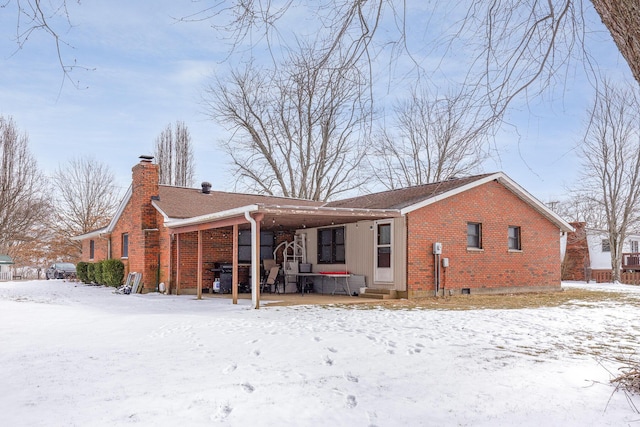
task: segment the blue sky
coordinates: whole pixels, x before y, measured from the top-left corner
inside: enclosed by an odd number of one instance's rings
[[[63,80],[52,40],[44,34],[34,34],[22,50],[16,52],[15,33],[16,15],[11,6],[0,11],[0,114],[13,117],[19,128],[28,133],[31,149],[45,174],[50,175],[70,157],[92,156],[110,166],[122,191],[129,185],[131,170],[139,155],[152,153],[155,138],[169,124],[182,119],[191,132],[196,158],[196,183],[206,180],[212,182],[214,189],[231,190],[234,183],[229,171],[229,160],[217,148],[216,141],[225,135],[223,130],[207,117],[201,101],[203,90],[214,74],[226,72],[227,46],[206,22],[178,23],[173,19],[196,11],[204,3],[166,0],[150,2],[132,2],[128,0],[96,0],[91,2],[69,3],[73,27],[62,36],[73,48],[64,48],[66,62],[76,61],[92,70],[75,69],[71,76],[79,82],[80,90]],[[584,128],[585,109],[591,101],[592,91],[578,69],[555,85],[555,92],[528,104],[520,101],[508,117],[509,123],[498,134],[496,145],[500,156],[485,163],[484,171],[502,170],[544,202],[564,198],[566,187],[577,179],[578,162],[573,150]],[[591,46],[609,75],[631,80],[628,68],[596,14],[591,10],[589,34]]]

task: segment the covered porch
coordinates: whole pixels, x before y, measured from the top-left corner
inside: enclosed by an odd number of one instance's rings
[[[277,243],[292,242],[301,230],[328,226],[400,217],[400,211],[393,210],[337,208],[254,204],[217,213],[185,219],[170,220],[165,223],[170,232],[173,252],[170,256],[174,263],[170,267],[176,292],[179,293],[185,278],[190,275],[196,283],[196,298],[202,298],[204,294],[210,293],[211,271],[218,269],[224,263],[231,271],[231,300],[235,305],[239,298],[250,297],[253,308],[259,308],[261,298],[271,298],[261,294],[260,286],[264,271],[261,259],[274,258],[266,253],[260,237],[266,232],[273,233]],[[241,293],[239,287],[241,275],[249,284],[247,293]],[[240,237],[243,233],[245,237],[250,233],[250,244],[240,248]],[[310,294],[298,294],[297,297],[311,299]],[[278,252],[275,262],[282,265],[282,260]],[[288,295],[273,295],[275,299],[288,297]],[[246,259],[239,259],[239,252],[243,253]],[[352,300],[356,298],[342,296]]]
[[[376,300],[361,298],[356,298],[345,295],[336,295],[316,293],[289,293],[285,294],[265,293],[261,293],[260,301],[262,306],[283,306],[306,305],[353,305],[372,304],[380,303],[381,300]],[[233,294],[220,294],[216,293],[212,294],[202,294],[203,299],[211,298],[220,299],[227,299],[233,301]],[[238,293],[238,301],[253,299],[251,293]]]

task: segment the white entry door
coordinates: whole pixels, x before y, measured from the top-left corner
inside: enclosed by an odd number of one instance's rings
[[[393,282],[393,269],[392,244],[393,240],[392,231],[392,221],[376,221],[375,223],[374,262],[374,282]]]

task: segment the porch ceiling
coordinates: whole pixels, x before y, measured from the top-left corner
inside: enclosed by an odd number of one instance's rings
[[[313,228],[364,221],[398,217],[400,216],[400,211],[351,211],[353,212],[307,209],[294,212],[287,210],[283,210],[267,208],[261,212],[265,215],[261,222],[261,228],[265,230]]]
[[[346,209],[342,208],[274,206],[255,205],[246,209],[255,219],[260,221],[261,230],[290,230],[319,227],[373,220],[399,217],[402,213],[398,210]],[[242,229],[251,228],[244,215],[244,211],[235,210],[213,216],[207,216],[197,217],[184,220],[170,221],[166,224],[174,233],[178,233],[237,225]]]

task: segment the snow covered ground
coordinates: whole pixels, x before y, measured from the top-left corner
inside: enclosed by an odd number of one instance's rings
[[[193,296],[117,295],[110,289],[60,281],[0,282],[0,426],[102,426],[125,425],[162,426],[417,426],[640,426],[640,416],[631,405],[640,406],[639,397],[616,392],[609,381],[620,365],[595,355],[628,356],[640,347],[640,318],[638,306],[616,302],[568,304],[553,308],[466,311],[362,309],[303,306],[250,309],[248,300],[234,307],[229,300],[213,299],[195,300]],[[615,289],[640,299],[640,288],[617,285]],[[576,282],[565,286],[595,287]]]

